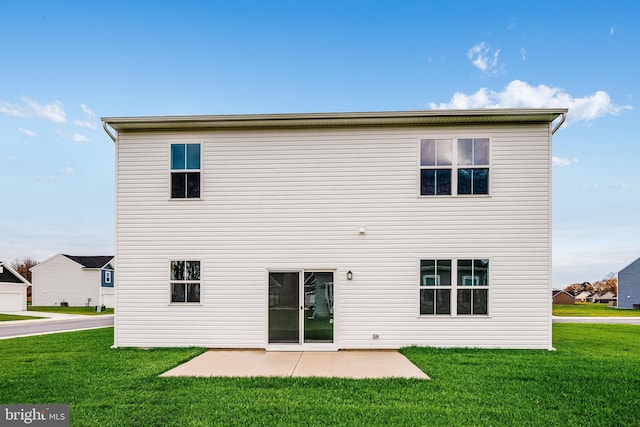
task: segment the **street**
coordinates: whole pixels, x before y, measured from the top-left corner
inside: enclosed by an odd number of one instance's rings
[[[0,339],[4,339],[18,337],[52,333],[113,326],[114,322],[114,315],[104,315],[90,316],[76,315],[74,318],[57,320],[34,320],[14,322],[0,322]]]

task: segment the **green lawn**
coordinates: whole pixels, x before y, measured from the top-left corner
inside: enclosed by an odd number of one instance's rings
[[[114,312],[113,308],[108,308],[102,312],[96,312],[95,306],[91,306],[71,307],[49,306],[31,306],[31,305],[27,307],[27,311],[48,312],[70,314],[95,315],[109,314],[113,314]]]
[[[567,305],[553,304],[553,315],[558,316],[575,316],[598,317],[640,317],[640,310],[618,309],[612,307],[608,307],[607,304],[587,303],[577,303],[574,305]]]
[[[151,426],[270,425],[465,426],[619,426],[639,425],[637,410],[640,403],[640,325],[555,324],[553,341],[558,351],[493,350],[409,348],[402,351],[432,377],[431,381],[395,379],[381,380],[359,380],[307,378],[159,378],[158,374],[200,353],[203,349],[111,349],[113,328],[4,340],[0,340],[0,403],[63,403],[71,405],[71,424],[78,426]]]
[[[42,317],[28,316],[16,315],[0,314],[0,322],[4,321],[25,320],[38,319],[42,319]]]

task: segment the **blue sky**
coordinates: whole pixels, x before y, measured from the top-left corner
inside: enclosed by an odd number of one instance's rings
[[[0,258],[8,261],[28,256],[41,261],[59,252],[79,255],[110,254],[114,249],[114,146],[99,124],[100,116],[218,114],[409,110],[439,108],[536,107],[569,107],[569,120],[555,135],[553,153],[553,285],[559,287],[575,282],[598,280],[640,257],[640,167],[640,137],[637,101],[639,90],[640,3],[629,1],[583,1],[578,8],[570,2],[510,2],[342,1],[64,2],[7,0],[0,3],[0,181],[2,190],[0,216]]]

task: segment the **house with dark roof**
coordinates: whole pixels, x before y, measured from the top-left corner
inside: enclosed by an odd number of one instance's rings
[[[30,284],[25,278],[13,269],[6,263],[0,260],[0,313],[2,313],[26,310],[27,304],[27,289]]]
[[[75,306],[99,306],[114,307],[114,269],[112,264],[113,256],[78,256],[63,254],[58,254],[31,268],[33,289],[32,302],[34,306],[58,306],[62,305]]]

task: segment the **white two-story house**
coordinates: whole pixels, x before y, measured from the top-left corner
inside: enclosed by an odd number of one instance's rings
[[[346,113],[102,118],[105,129],[115,142],[116,170],[116,289],[115,346],[200,346],[212,348],[263,348],[269,350],[318,350],[396,348],[411,345],[551,349],[551,138],[566,116],[566,109],[497,109]]]

